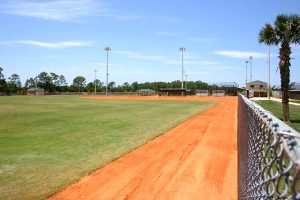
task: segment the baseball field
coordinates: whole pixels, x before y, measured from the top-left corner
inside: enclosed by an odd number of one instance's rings
[[[106,168],[117,162],[121,162],[124,157],[131,156],[131,151],[135,149],[137,155],[133,155],[137,160],[130,162],[135,166],[126,166],[133,169],[131,173],[137,173],[133,168],[143,162],[137,159],[152,161],[147,163],[150,171],[144,172],[137,181],[142,181],[143,177],[155,172],[150,165],[161,165],[156,167],[163,167],[162,165],[174,164],[172,159],[167,155],[178,156],[183,159],[192,152],[206,132],[211,129],[210,122],[216,123],[216,113],[226,113],[226,109],[232,109],[231,102],[235,102],[234,98],[229,99],[223,98],[173,98],[155,97],[145,98],[139,97],[85,98],[74,96],[44,96],[40,97],[28,96],[0,97],[0,189],[1,199],[43,199],[53,194],[86,176],[98,169],[109,171],[115,168]],[[154,143],[158,145],[152,152],[149,148],[144,154],[139,154],[139,149]],[[211,151],[208,147],[199,153],[198,157],[209,159],[205,155]],[[106,176],[126,182],[120,175],[107,173]],[[110,185],[112,189],[109,193],[108,188],[101,188],[109,195],[117,195],[114,187]],[[224,140],[233,140],[224,131],[226,138],[218,138],[216,145]],[[73,199],[85,195],[72,191]],[[155,162],[156,155],[161,155],[164,162]],[[118,166],[119,173],[130,169],[123,166]],[[64,192],[56,194],[51,198],[58,198]],[[220,155],[225,154],[222,148],[218,148]],[[180,132],[175,130],[179,126],[183,126]],[[100,199],[109,199],[114,196],[101,197]],[[215,173],[216,168],[212,167],[210,173]],[[218,129],[215,134],[223,134]],[[171,154],[178,151],[184,154]],[[220,159],[215,162],[224,162]],[[117,159],[126,153],[121,159]],[[161,176],[158,171],[157,176]],[[161,136],[164,140],[160,141]]]

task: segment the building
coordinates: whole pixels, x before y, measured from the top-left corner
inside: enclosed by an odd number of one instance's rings
[[[268,85],[266,82],[261,82],[263,81],[255,80],[257,81],[248,82],[246,86],[246,90],[249,91],[249,97],[267,97]]]
[[[300,83],[298,83],[294,82],[290,84],[289,97],[289,98],[293,99],[297,99],[300,100]]]
[[[300,83],[292,82],[290,85],[289,94],[289,98],[292,99],[296,99],[300,100]],[[281,87],[278,85],[272,87],[272,96],[276,98],[282,98],[282,94]]]
[[[41,88],[30,88],[28,89],[27,90],[27,94],[28,96],[37,95],[44,95],[45,94],[45,90]]]

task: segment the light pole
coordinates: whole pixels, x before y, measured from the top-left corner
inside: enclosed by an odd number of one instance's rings
[[[252,82],[252,61],[253,57],[251,56],[249,56],[250,66],[250,82]]]
[[[187,88],[187,79],[188,75],[189,74],[185,73],[186,80],[185,83],[186,81],[185,88],[186,90]]]
[[[247,67],[248,69],[247,65],[249,61],[247,60],[245,61],[246,67],[246,84],[245,89],[247,89],[247,75],[248,77],[247,72]]]
[[[106,96],[108,96],[108,74],[109,76],[108,71],[108,52],[112,50],[111,49],[110,47],[106,47],[104,50],[106,51],[107,55],[107,63],[106,78]]]
[[[187,50],[183,47],[180,47],[179,50],[180,51],[182,52],[182,90],[183,88],[184,74],[183,61],[183,52]]]
[[[269,44],[268,53],[268,98],[270,101],[270,92],[271,88],[270,81],[270,46]]]
[[[97,70],[94,70],[95,74],[95,79],[94,83],[95,87],[94,89],[95,95],[97,94],[96,91],[96,74]]]

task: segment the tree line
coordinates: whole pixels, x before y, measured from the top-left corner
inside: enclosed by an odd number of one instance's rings
[[[26,94],[27,89],[35,87],[42,88],[47,92],[94,92],[96,83],[96,92],[106,92],[106,85],[98,79],[94,81],[87,83],[86,78],[82,76],[76,76],[71,84],[68,84],[64,75],[60,75],[52,72],[51,73],[43,72],[39,73],[36,77],[27,79],[24,85],[22,85],[20,76],[17,74],[12,74],[9,78],[5,79],[2,68],[0,66],[0,93],[13,94]],[[108,92],[135,92],[141,89],[149,89],[153,90],[157,92],[161,88],[181,88],[181,81],[178,80],[170,82],[148,82],[140,83],[136,82],[130,83],[126,82],[118,86],[114,81],[108,83]],[[210,85],[207,83],[200,81],[188,81],[184,86],[193,91],[200,89],[203,90],[209,90],[224,89],[225,87],[220,86],[216,85]],[[228,86],[226,88],[228,91]]]

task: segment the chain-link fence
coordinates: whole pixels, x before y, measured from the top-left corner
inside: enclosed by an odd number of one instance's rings
[[[263,108],[241,95],[239,95],[238,110],[238,175],[239,199],[292,199],[300,199],[300,134],[296,131],[285,124]]]

